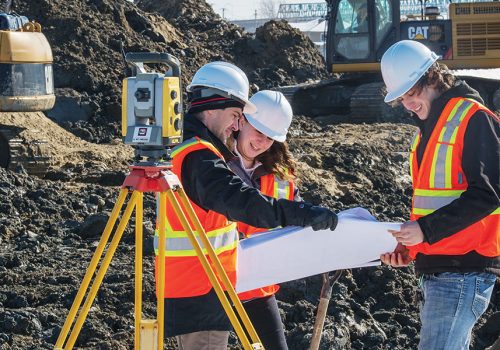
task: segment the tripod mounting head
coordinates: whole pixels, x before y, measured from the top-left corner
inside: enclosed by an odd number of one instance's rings
[[[141,162],[145,156],[148,164],[158,163],[170,159],[170,149],[182,142],[182,108],[181,73],[179,60],[175,57],[166,53],[127,53],[124,58],[132,71],[132,77],[128,77],[123,80],[122,103],[122,135],[124,143],[135,147],[135,158],[137,162]],[[147,72],[144,67],[144,63],[150,64],[161,63],[168,65],[168,69],[165,73]]]

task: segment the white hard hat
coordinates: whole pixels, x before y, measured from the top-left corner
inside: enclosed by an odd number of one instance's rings
[[[253,127],[268,137],[279,142],[284,142],[293,117],[292,107],[281,92],[266,90],[262,90],[253,95],[250,100],[257,108],[257,112],[249,114],[245,113],[246,118]]]
[[[247,77],[241,69],[230,63],[220,61],[216,61],[205,64],[195,74],[191,82],[187,87],[187,91],[190,92],[194,90],[198,87],[202,87],[211,88],[217,90],[228,97],[236,100],[244,104],[244,112],[251,113],[256,112],[256,107],[248,100],[249,88],[249,82]]]
[[[387,94],[384,100],[386,102],[390,102],[402,96],[410,90],[427,71],[440,57],[424,45],[416,41],[410,40],[402,40],[392,45],[383,55],[381,61],[381,71],[387,90]]]

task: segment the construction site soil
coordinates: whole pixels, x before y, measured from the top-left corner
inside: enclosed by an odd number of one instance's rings
[[[0,349],[52,349],[117,198],[120,186],[128,171],[133,151],[119,141],[119,132],[121,80],[125,77],[121,50],[167,52],[178,57],[182,64],[184,86],[202,64],[218,59],[237,63],[248,75],[254,90],[325,78],[324,62],[310,40],[284,22],[268,22],[253,35],[221,19],[203,0],[165,1],[141,0],[136,4],[123,0],[17,0],[16,11],[40,22],[54,52],[54,78],[59,104],[67,103],[50,121],[51,113],[0,113],[0,124],[24,126],[21,136],[25,141],[44,139],[52,167],[43,179],[28,175],[22,168],[0,171]],[[290,148],[299,163],[299,186],[305,200],[339,210],[360,206],[367,208],[378,220],[404,222],[409,216],[411,190],[407,158],[408,146],[416,127],[405,123],[354,124],[334,122],[335,116],[313,119],[295,115],[289,137]],[[327,315],[320,349],[417,349],[419,329],[418,306],[414,301],[417,282],[412,268],[372,267],[347,271],[334,287]],[[134,277],[134,224],[133,219],[126,231],[76,342],[78,349],[133,349]],[[277,295],[290,349],[308,349],[321,286],[321,275],[285,283]],[[154,318],[156,311],[153,271],[154,197],[145,195],[143,311],[145,317]],[[500,336],[500,286],[498,282],[491,303],[473,331],[472,350],[489,348]],[[242,348],[233,334],[230,339],[230,349]],[[174,339],[166,339],[166,349],[175,349]],[[77,120],[70,118],[75,115],[83,116]]]

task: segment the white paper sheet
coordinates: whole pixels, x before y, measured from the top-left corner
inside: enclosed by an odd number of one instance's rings
[[[365,208],[354,208],[339,213],[339,220],[336,230],[313,231],[311,228],[289,227],[255,235],[239,242],[238,251],[238,278],[236,288],[238,292],[246,291],[276,283],[285,282],[335,270],[378,265],[378,261],[380,254],[393,251],[398,243],[386,230],[390,229],[399,230],[400,223],[377,222]]]

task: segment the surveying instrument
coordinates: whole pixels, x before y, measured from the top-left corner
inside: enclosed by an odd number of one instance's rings
[[[170,156],[172,148],[182,143],[182,99],[180,62],[174,57],[165,53],[126,53],[125,60],[132,70],[132,77],[124,78],[122,97],[122,135],[125,144],[134,146],[135,150],[134,164],[130,166],[130,172],[125,179],[114,207],[55,345],[54,350],[67,350],[72,349],[94,300],[125,229],[135,209],[135,257],[134,350],[164,350],[164,297],[165,277],[165,258],[167,225],[166,218],[167,202],[172,206],[187,235],[206,274],[209,279],[245,350],[259,350],[264,349],[231,283],[187,197],[178,178],[171,170]],[[142,286],[143,194],[150,191],[156,195],[159,206],[157,221],[159,230],[159,243],[157,289],[157,312],[156,319],[142,319]],[[146,72],[144,64],[164,64],[168,66],[167,73]],[[129,193],[130,197],[111,241],[108,246],[109,239]],[[205,254],[198,240],[202,242]],[[82,308],[82,301],[86,294],[85,301]],[[107,245],[106,254],[102,256]],[[211,264],[205,255],[209,256]]]

